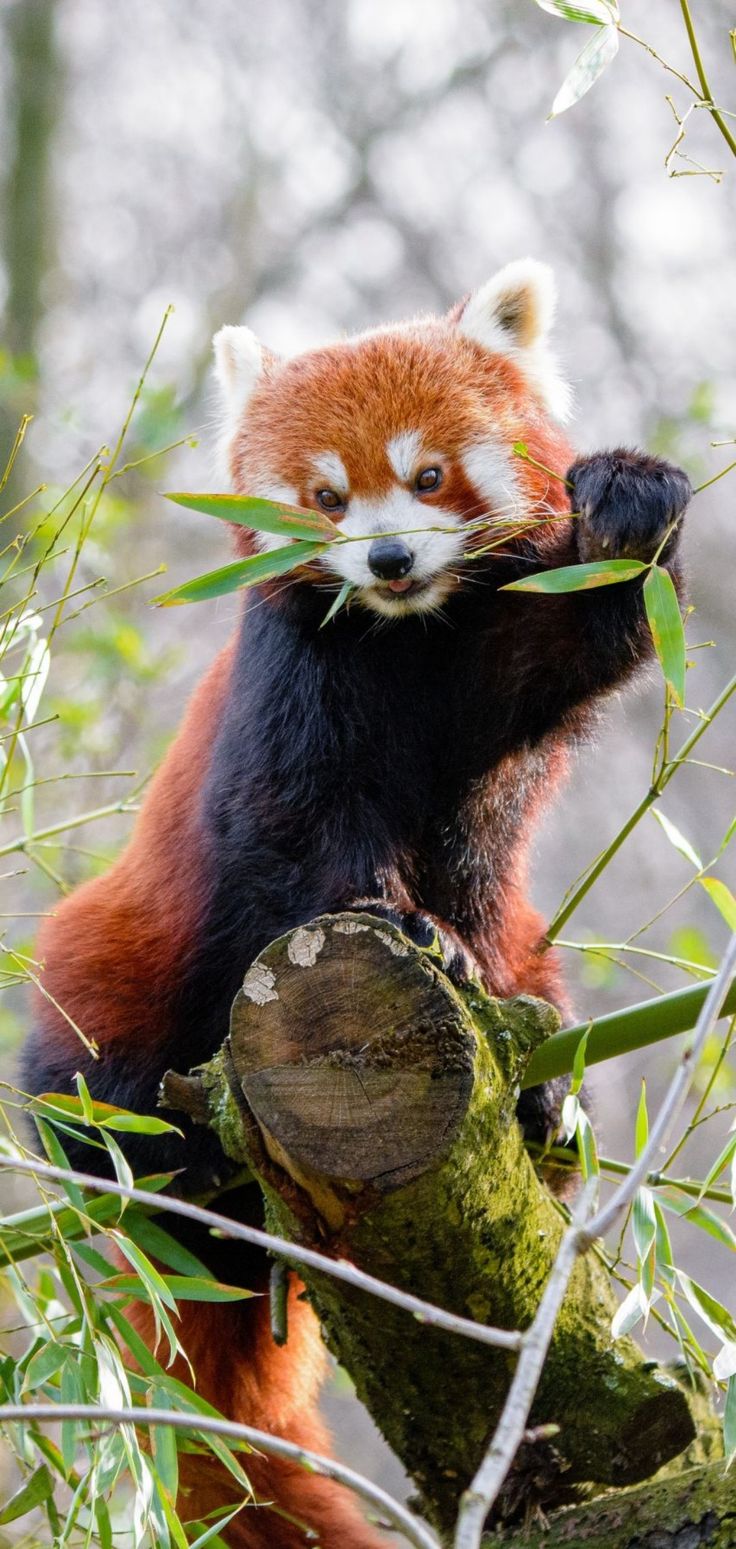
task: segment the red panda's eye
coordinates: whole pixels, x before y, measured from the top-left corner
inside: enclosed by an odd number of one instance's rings
[[[323,489],[318,491],[316,497],[319,504],[322,508],[328,511],[335,511],[343,508],[345,503],[342,497],[336,491],[329,489]]]
[[[415,482],[415,488],[417,492],[422,493],[435,490],[440,484],[442,480],[442,471],[437,467],[430,467],[421,471],[418,475]]]

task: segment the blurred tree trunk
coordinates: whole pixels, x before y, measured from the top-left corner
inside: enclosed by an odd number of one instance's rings
[[[16,0],[6,15],[4,34],[9,80],[8,122],[9,160],[3,193],[2,258],[6,282],[4,342],[12,359],[23,368],[22,391],[17,391],[15,372],[9,370],[0,405],[0,462],[3,466],[22,412],[32,412],[37,393],[32,369],[43,306],[42,285],[53,251],[53,213],[50,195],[50,161],[58,109],[60,68],[56,21],[56,0]],[[6,490],[5,505],[12,504],[13,494]]]

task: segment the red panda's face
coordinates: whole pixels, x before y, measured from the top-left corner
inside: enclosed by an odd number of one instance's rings
[[[478,529],[478,520],[488,518],[498,530],[564,504],[562,487],[514,455],[513,444],[523,439],[536,461],[564,473],[569,450],[554,423],[566,410],[567,394],[545,342],[553,304],[550,274],[541,266],[527,262],[511,265],[447,319],[429,319],[382,329],[282,362],[267,355],[246,328],[224,328],[215,340],[217,367],[227,412],[222,444],[235,490],[327,512],[350,542],[332,545],[309,579],[352,583],[359,601],[376,613],[393,618],[437,608],[472,572],[469,551],[494,535]],[[253,548],[281,546],[283,539],[257,533]]]

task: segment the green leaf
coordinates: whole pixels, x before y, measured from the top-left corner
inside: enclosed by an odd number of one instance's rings
[[[570,1094],[575,1096],[580,1092],[584,1079],[586,1051],[590,1029],[588,1026],[577,1044],[574,1057],[570,1090]]]
[[[655,1196],[654,1209],[656,1225],[655,1254],[656,1268],[662,1280],[669,1286],[673,1285],[675,1265],[670,1237],[663,1211]]]
[[[697,1203],[701,1201],[706,1193],[715,1183],[723,1170],[730,1163],[732,1167],[736,1166],[736,1130],[729,1137],[705,1178]]]
[[[736,1235],[728,1224],[706,1206],[697,1202],[693,1202],[688,1196],[677,1196],[667,1192],[661,1192],[659,1196],[665,1209],[703,1230],[731,1251],[736,1251]]]
[[[647,1299],[640,1284],[636,1284],[631,1289],[618,1308],[612,1321],[611,1329],[613,1340],[617,1339],[627,1334],[647,1315],[648,1309]]]
[[[736,931],[736,898],[727,885],[721,880],[711,877],[698,878],[701,885],[707,892],[732,931]]]
[[[258,1293],[242,1288],[223,1284],[205,1277],[183,1276],[172,1274],[163,1277],[164,1282],[177,1301],[195,1301],[213,1303],[233,1302],[246,1299]],[[145,1297],[146,1291],[138,1277],[120,1274],[107,1277],[102,1288]]]
[[[599,26],[618,19],[618,7],[613,0],[589,0],[585,6],[570,3],[570,0],[536,0],[537,5],[545,11],[562,19]]]
[[[23,1392],[29,1392],[41,1387],[55,1375],[65,1363],[67,1356],[67,1348],[52,1338],[36,1351],[28,1363],[23,1376]]]
[[[715,1335],[723,1342],[736,1344],[736,1324],[731,1314],[715,1297],[682,1271],[678,1270],[677,1277],[689,1303]]]
[[[183,1131],[173,1124],[153,1116],[136,1114],[136,1113],[121,1111],[109,1117],[97,1119],[100,1128],[128,1133],[138,1133],[148,1135],[157,1135],[165,1133],[174,1133],[183,1136]]]
[[[635,578],[648,568],[641,561],[625,559],[607,560],[562,567],[554,570],[538,572],[502,586],[500,590],[526,591],[558,594],[592,589],[607,585],[616,584]]]
[[[205,1545],[212,1543],[233,1520],[244,1508],[245,1502],[237,1506],[225,1516],[221,1517],[192,1542],[190,1549],[204,1549]],[[220,1538],[221,1543],[225,1542]]]
[[[702,861],[692,846],[676,826],[657,806],[651,808],[652,813],[662,828],[671,845],[698,870],[702,870]]]
[[[599,28],[580,53],[554,100],[549,117],[553,118],[570,108],[583,97],[618,53],[619,39],[617,28],[613,22]]]
[[[727,1467],[731,1464],[736,1453],[736,1374],[729,1378],[724,1414],[723,1427],[724,1450]]]
[[[140,1213],[131,1207],[126,1214],[125,1221],[126,1232],[147,1254],[180,1274],[208,1278],[208,1272],[205,1265],[192,1253],[161,1227],[159,1223]]]
[[[589,1119],[583,1108],[579,1106],[576,1130],[578,1152],[580,1157],[581,1173],[585,1181],[592,1177],[600,1177],[600,1168],[594,1131]]]
[[[646,610],[653,642],[665,677],[679,706],[683,706],[685,697],[686,647],[683,623],[680,608],[672,578],[667,571],[658,565],[652,565],[646,578],[643,589]]]
[[[656,1222],[653,1195],[649,1188],[643,1187],[638,1190],[634,1200],[632,1215],[632,1229],[640,1266],[644,1265],[655,1242],[656,1236]]]
[[[156,1425],[150,1428],[151,1442],[154,1464],[158,1478],[171,1501],[175,1503],[178,1487],[178,1454],[176,1433],[173,1427]],[[164,1390],[154,1386],[151,1392],[151,1407],[169,1409],[168,1399]]]
[[[70,1162],[57,1136],[50,1125],[37,1116],[36,1123],[45,1150],[50,1162],[55,1166],[71,1172]],[[72,1179],[63,1179],[62,1185],[72,1205],[80,1211],[84,1213],[84,1200],[79,1186]]]
[[[347,601],[354,589],[353,583],[349,581],[345,581],[337,594],[324,618],[320,624],[320,628],[324,628],[327,623],[336,615]]]
[[[154,599],[156,605],[165,606],[207,600],[225,595],[239,589],[256,585],[297,568],[324,553],[327,547],[326,543],[298,542],[230,564],[196,578]]]
[[[46,1465],[42,1464],[34,1472],[21,1488],[8,1500],[0,1512],[0,1525],[5,1525],[16,1520],[23,1515],[47,1501],[53,1496],[53,1481]]]
[[[646,1083],[642,1078],[640,1097],[638,1105],[635,1126],[635,1153],[637,1157],[641,1154],[648,1140],[649,1128],[648,1114],[646,1096]]]
[[[340,528],[324,513],[311,511],[255,497],[239,495],[171,492],[166,494],[167,499],[183,507],[259,531],[295,538],[305,537],[312,540],[317,533],[326,539],[336,536]]]
[[[175,1301],[163,1277],[150,1261],[145,1253],[132,1242],[121,1232],[116,1230],[112,1234],[121,1251],[130,1263],[154,1302],[159,1299],[173,1311],[176,1311]]]
[[[94,1122],[93,1104],[91,1095],[84,1077],[81,1072],[77,1072],[75,1078],[85,1123],[90,1124]]]

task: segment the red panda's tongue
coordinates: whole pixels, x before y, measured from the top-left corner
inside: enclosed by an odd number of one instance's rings
[[[411,577],[407,577],[399,579],[388,581],[388,589],[395,593],[401,593],[406,592],[413,584]]]

